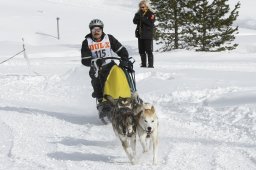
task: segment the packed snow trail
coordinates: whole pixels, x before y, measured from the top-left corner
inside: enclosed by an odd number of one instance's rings
[[[215,67],[215,72],[221,71],[222,74],[215,75],[205,63],[203,67],[195,63],[203,62],[195,57],[193,62],[175,52],[184,62],[178,67],[165,67],[162,61],[166,58],[160,54],[155,54],[158,58],[155,69],[142,69],[136,66],[137,85],[141,96],[145,101],[153,103],[156,107],[160,122],[159,133],[159,162],[158,166],[152,166],[152,151],[143,155],[139,140],[137,144],[137,152],[138,163],[132,167],[122,148],[121,144],[114,134],[111,125],[103,125],[98,118],[94,100],[90,96],[92,89],[90,85],[87,68],[80,66],[79,59],[74,62],[68,59],[64,60],[66,66],[61,66],[53,76],[50,71],[41,76],[16,74],[12,75],[2,75],[1,79],[3,92],[1,96],[0,116],[1,132],[4,136],[1,141],[2,150],[1,155],[3,162],[1,169],[83,169],[87,168],[94,169],[118,169],[122,168],[129,169],[230,169],[256,169],[256,140],[255,127],[256,121],[255,88],[245,83],[256,81],[242,75],[246,82],[237,83],[231,75],[239,76],[235,70],[243,71],[249,75],[244,64],[232,63],[223,64],[222,68]],[[212,73],[219,80],[214,83],[207,80]],[[48,63],[49,68],[56,67],[52,58]],[[247,101],[243,100],[244,96],[251,96]],[[175,58],[172,58],[171,63],[175,66]],[[234,71],[225,69],[230,67],[233,67]],[[186,65],[194,65],[192,68]],[[16,70],[21,69],[16,66]],[[230,72],[226,76],[225,72]],[[229,77],[228,81],[223,81]]]

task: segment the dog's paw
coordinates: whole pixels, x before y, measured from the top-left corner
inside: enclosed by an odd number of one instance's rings
[[[146,153],[150,150],[147,149],[143,149],[143,153]]]
[[[135,158],[131,160],[131,164],[134,165],[136,165],[138,162]]]
[[[158,163],[158,162],[155,158],[153,161],[153,165],[157,165]]]

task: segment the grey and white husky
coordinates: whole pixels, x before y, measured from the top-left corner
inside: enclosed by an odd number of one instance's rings
[[[116,135],[120,140],[122,144],[122,146],[132,164],[136,164],[136,126],[137,126],[135,118],[133,111],[132,100],[131,98],[120,98],[116,100],[115,100],[110,96],[106,96],[105,98],[113,104],[114,108],[112,114],[112,126],[114,131]]]

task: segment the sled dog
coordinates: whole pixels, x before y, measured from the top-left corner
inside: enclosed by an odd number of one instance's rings
[[[157,160],[158,144],[158,120],[155,109],[153,105],[148,103],[143,103],[142,106],[142,111],[136,116],[138,116],[137,121],[138,121],[137,126],[137,130],[138,134],[143,150],[143,152],[147,152],[152,144],[153,142],[153,164],[157,164]]]
[[[112,114],[112,126],[115,133],[121,141],[123,149],[124,149],[128,157],[132,164],[135,164],[136,160],[135,161],[136,153],[136,122],[134,114],[132,108],[132,99],[130,98],[120,98],[116,100],[113,100],[111,96],[106,96],[105,98],[113,104],[114,108]]]

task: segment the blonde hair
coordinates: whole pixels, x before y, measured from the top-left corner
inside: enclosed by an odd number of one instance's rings
[[[140,7],[143,3],[148,9],[149,10],[154,13],[156,12],[151,8],[150,3],[148,0],[141,0],[138,6],[139,6],[138,12],[139,10],[140,12]]]

